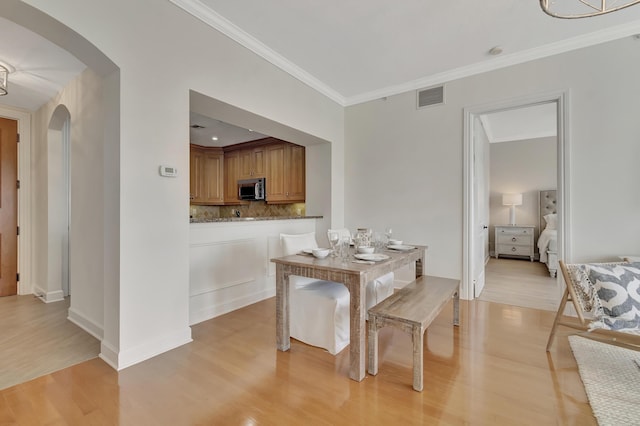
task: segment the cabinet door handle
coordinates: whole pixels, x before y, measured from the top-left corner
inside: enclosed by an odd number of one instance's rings
[[[511,251],[513,252],[517,251],[516,247],[512,247]]]
[[[516,242],[517,240],[517,238],[516,237],[512,237],[512,242]]]

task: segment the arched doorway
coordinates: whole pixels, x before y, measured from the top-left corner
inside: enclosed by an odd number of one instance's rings
[[[64,105],[59,105],[54,111],[48,127],[47,140],[48,154],[47,158],[48,176],[47,183],[48,223],[47,238],[48,242],[47,279],[50,294],[58,294],[62,298],[70,295],[69,265],[70,195],[70,113]]]
[[[63,299],[62,282],[73,282],[73,299],[66,318],[102,341],[110,358],[117,355],[119,347],[119,276],[120,118],[120,71],[116,64],[86,39],[50,16],[22,1],[12,0],[0,6],[0,16],[33,32],[65,49],[86,65],[90,72],[82,74],[84,80],[76,79],[71,81],[73,89],[60,91],[55,95],[56,103],[43,105],[38,112],[26,115],[34,118],[33,137],[24,136],[20,148],[32,156],[20,156],[20,164],[28,179],[21,182],[21,189],[30,203],[21,203],[20,217],[25,217],[21,236],[20,255],[24,252],[31,255],[31,260],[21,272],[31,275],[20,282],[21,294],[34,294],[47,297],[46,301]],[[73,149],[74,165],[61,166],[63,135],[71,130],[69,116],[73,116],[74,142],[66,147]],[[67,196],[59,196],[59,189],[68,187],[61,176],[48,175],[56,169],[74,172],[68,178],[73,188],[74,204],[69,208]],[[53,295],[47,281],[50,275],[56,275],[59,290]],[[53,162],[55,141],[59,141],[58,163]],[[70,216],[72,211],[73,228],[65,233]],[[48,217],[50,209],[56,211],[57,221]],[[57,235],[49,235],[49,228],[57,230]],[[73,252],[64,260],[69,247]],[[63,263],[66,267],[67,280],[63,272]],[[56,179],[63,184],[54,185]]]

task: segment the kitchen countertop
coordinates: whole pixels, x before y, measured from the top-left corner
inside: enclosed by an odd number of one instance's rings
[[[190,223],[206,223],[229,222],[259,221],[278,220],[308,219],[320,219],[324,216],[271,216],[269,217],[232,217],[210,218],[199,219],[195,218],[190,218]]]

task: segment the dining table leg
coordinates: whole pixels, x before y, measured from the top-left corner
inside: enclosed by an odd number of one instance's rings
[[[289,303],[290,299],[289,294],[289,274],[284,273],[282,265],[278,264],[276,266],[276,335],[277,349],[281,351],[288,351],[290,348],[290,318]]]
[[[365,360],[366,347],[365,343],[366,333],[365,327],[366,321],[365,313],[366,309],[365,300],[365,289],[366,283],[363,277],[350,277],[347,286],[350,292],[350,363],[350,378],[359,382],[363,380],[365,376],[366,365]]]

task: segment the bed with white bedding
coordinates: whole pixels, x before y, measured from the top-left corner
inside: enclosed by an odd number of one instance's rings
[[[557,221],[556,190],[547,190],[545,191],[540,191],[540,214],[539,218],[541,231],[538,239],[537,246],[539,250],[540,262],[545,263],[549,271],[551,277],[556,277],[558,265],[557,258]]]

